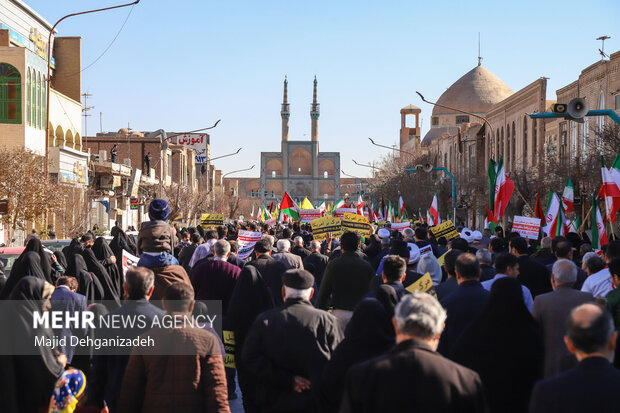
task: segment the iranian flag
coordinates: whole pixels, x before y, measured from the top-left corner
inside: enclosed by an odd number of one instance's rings
[[[361,194],[358,195],[357,206],[357,215],[364,215],[364,204],[363,199]]]
[[[604,245],[608,244],[608,238],[606,232],[605,225],[599,208],[596,199],[593,200],[592,215],[592,227],[591,242],[592,248],[596,250],[600,250]]]
[[[405,215],[405,206],[404,201],[402,197],[399,192],[399,210],[401,218]]]
[[[573,212],[574,208],[574,186],[569,176],[567,180],[562,197],[563,209],[565,213]]]
[[[503,158],[500,157],[500,161],[495,167],[496,172],[494,190],[493,211],[496,224],[504,214],[506,208],[514,190],[514,184],[505,173],[505,169],[503,163]]]
[[[386,221],[391,223],[393,220],[392,209],[391,205],[391,201],[389,201],[389,206],[387,207],[386,220]]]
[[[345,199],[341,198],[334,204],[333,208],[334,210],[338,208],[340,208],[344,206],[344,200]]]
[[[534,210],[534,216],[541,219],[541,229],[543,229],[543,231],[546,225],[546,221],[545,214],[540,197],[540,189],[539,191],[538,189],[537,194],[536,202]]]
[[[253,201],[252,208],[250,216],[251,219],[254,220],[254,213],[255,205]]]
[[[620,207],[620,181],[615,181],[615,177],[620,175],[617,169],[620,165],[617,155],[612,168],[607,169],[604,162],[604,158],[601,156],[602,167],[601,168],[603,184],[597,196],[604,199],[606,211],[606,219],[611,220],[612,224],[615,224],[616,215]]]
[[[261,222],[262,222],[262,207],[259,207],[257,213],[256,219]]]
[[[293,201],[287,192],[285,192],[284,195],[283,199],[280,205],[280,211],[291,218],[295,220],[299,220],[299,216],[298,212],[294,209],[295,205]]]
[[[434,218],[431,214],[429,209],[428,211],[427,209],[426,218],[426,223],[429,227],[435,225]]]
[[[543,228],[544,235],[554,238],[559,235],[565,235],[563,220],[562,205],[559,196],[552,190],[550,190],[547,206],[547,211],[545,216],[546,224]]]
[[[326,204],[324,200],[318,205],[317,209],[322,213],[326,212]]]
[[[432,217],[433,222],[432,225],[437,225],[441,222],[439,222],[438,207],[438,202],[436,193],[435,193],[430,207],[428,212],[429,212]]]
[[[263,222],[273,218],[270,212],[266,209],[264,209],[263,212],[263,217],[262,215]]]

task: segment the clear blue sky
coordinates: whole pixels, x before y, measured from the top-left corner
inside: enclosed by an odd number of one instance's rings
[[[587,1],[406,1],[265,1],[143,0],[133,9],[126,26],[108,52],[95,64],[83,72],[82,89],[94,95],[88,103],[94,106],[88,125],[89,136],[99,130],[99,112],[103,112],[103,131],[115,131],[130,124],[133,129],[186,131],[205,127],[222,118],[220,125],[212,133],[212,157],[231,152],[241,146],[244,150],[236,157],[216,161],[216,166],[226,172],[256,164],[253,175],[258,175],[260,152],[280,150],[280,108],[283,76],[288,73],[291,110],[291,140],[309,139],[313,75],[318,76],[321,110],[319,133],[321,151],[341,151],[341,169],[350,174],[365,176],[370,169],[355,166],[352,161],[370,162],[386,152],[370,145],[367,136],[388,145],[398,142],[401,107],[411,103],[422,108],[423,134],[428,130],[431,107],[421,102],[414,91],[419,90],[429,99],[437,99],[443,91],[477,64],[477,35],[481,32],[483,65],[516,91],[540,77],[550,77],[547,99],[555,99],[555,90],[575,80],[581,70],[599,59],[597,36],[611,35],[605,46],[608,53],[620,50],[620,4],[617,0]],[[126,9],[70,18],[58,26],[59,35],[83,37],[82,66],[88,65],[99,56],[115,36],[130,10]],[[122,3],[105,0],[26,0],[30,6],[52,23],[67,13]]]

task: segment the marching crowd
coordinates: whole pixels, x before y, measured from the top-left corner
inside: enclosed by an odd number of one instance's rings
[[[294,223],[269,225],[252,222],[234,222],[209,229],[169,226],[167,202],[157,199],[149,206],[150,221],[142,224],[137,239],[114,226],[110,243],[88,231],[61,252],[48,253],[36,237],[31,238],[7,278],[0,278],[0,299],[19,302],[3,317],[22,327],[3,335],[53,335],[94,334],[88,331],[33,329],[28,321],[47,299],[51,309],[89,311],[106,318],[115,314],[138,315],[151,319],[166,314],[200,315],[208,312],[203,300],[221,301],[223,330],[234,334],[234,354],[210,325],[169,329],[155,333],[158,339],[191,350],[184,355],[104,354],[73,354],[71,347],[53,349],[41,346],[37,355],[0,355],[0,412],[228,412],[238,384],[245,412],[395,412],[399,411],[448,412],[618,412],[615,390],[620,387],[620,357],[616,357],[617,330],[620,323],[620,241],[610,241],[601,252],[593,251],[585,233],[530,240],[497,226],[495,233],[459,228],[460,237],[436,239],[423,223],[401,231],[372,226],[368,237],[348,232],[315,240],[309,225]],[[262,232],[248,260],[239,259],[238,230]],[[123,275],[123,250],[141,258]],[[127,339],[149,332],[144,329],[122,330]]]

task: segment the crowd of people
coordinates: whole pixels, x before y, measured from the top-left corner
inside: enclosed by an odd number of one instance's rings
[[[509,412],[617,412],[614,389],[620,382],[620,357],[615,357],[617,332],[620,322],[620,241],[610,241],[601,252],[593,251],[586,236],[575,233],[532,241],[498,227],[495,233],[458,228],[460,237],[438,239],[421,223],[400,231],[372,226],[364,238],[352,231],[315,240],[309,225],[297,223],[270,225],[253,222],[232,222],[211,228],[170,226],[168,222],[169,205],[156,198],[149,207],[150,221],[143,223],[136,239],[115,226],[110,244],[88,231],[62,251],[50,254],[35,237],[30,239],[1,288],[0,299],[19,302],[12,312],[1,316],[25,324],[47,299],[52,309],[93,312],[101,316],[140,315],[150,319],[167,314],[199,315],[208,312],[203,300],[221,301],[223,332],[234,334],[234,351],[224,345],[223,338],[210,325],[174,328],[153,333],[160,341],[186,347],[186,355],[102,354],[74,354],[71,347],[53,349],[41,347],[38,355],[0,355],[0,412],[176,412],[230,411],[229,400],[236,399],[239,386],[244,412],[394,412],[398,411]],[[263,233],[246,260],[239,257],[238,230]],[[19,334],[42,335],[107,335],[106,331],[49,330],[24,328]],[[139,263],[123,274],[123,250],[139,257]],[[120,331],[126,338],[136,338],[148,331],[134,328]],[[432,282],[423,292],[414,288],[427,275]]]

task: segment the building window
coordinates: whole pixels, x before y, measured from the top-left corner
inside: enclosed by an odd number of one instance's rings
[[[271,175],[272,175],[272,178],[275,178],[276,176],[276,171],[274,170]]]
[[[560,154],[559,152],[560,160],[560,164],[564,166],[565,160],[566,150],[566,146],[568,138],[567,128],[567,124],[566,122],[562,122],[561,124],[560,122],[560,140],[559,144]]]
[[[581,142],[581,159],[583,162],[586,158],[586,156],[588,151],[587,144],[588,146],[589,130],[589,118],[587,117],[583,117],[584,121],[582,125]]]
[[[506,158],[504,162],[506,172],[507,171],[509,170],[508,166],[510,165],[511,153],[511,141],[510,128],[510,124],[506,125]]]
[[[41,119],[42,129],[45,130],[46,128],[45,121],[46,123],[46,102],[47,98],[46,91],[46,84],[45,77],[43,74],[41,77]],[[77,144],[77,139],[76,142]]]
[[[527,114],[523,119],[523,168],[527,167],[528,145],[527,121]]]
[[[434,126],[438,126],[439,124],[439,118],[437,116],[433,116],[431,119],[431,125]]]
[[[30,67],[27,70],[27,78],[26,89],[27,93],[26,100],[27,101],[26,106],[27,106],[26,111],[26,123],[27,127],[32,125],[32,121],[30,115],[30,108],[32,104],[32,102],[29,95],[29,92],[31,88],[31,81],[32,83]]]
[[[578,146],[577,143],[578,139],[577,132],[578,132],[577,127],[577,122],[573,121],[570,121],[569,125],[570,129],[570,146],[569,144],[570,152],[570,157],[571,157],[570,161],[572,164],[572,160],[577,154],[577,150]]]
[[[0,123],[21,123],[21,103],[21,76],[18,70],[11,65],[4,63],[0,63]]]
[[[460,115],[456,116],[456,125],[459,125],[465,123],[469,123],[469,116],[467,115]]]
[[[600,135],[601,134],[602,134],[604,126],[604,122],[605,118],[604,116],[598,116],[597,119],[597,129]],[[599,103],[598,108],[600,110],[605,109],[605,99],[604,92],[601,91],[599,99]]]
[[[40,74],[41,73],[37,72],[36,85],[36,110],[35,108],[36,116],[36,128],[41,129],[41,110],[40,112],[41,104],[41,96],[40,92],[41,88],[41,79]]]
[[[498,156],[498,162],[500,157],[503,158],[504,152],[504,129],[502,126],[500,134],[500,139],[501,143],[500,152]]]
[[[32,79],[29,92],[30,96],[29,97],[31,104],[29,107],[30,111],[31,125],[32,127],[36,127],[36,117],[35,113],[36,103],[36,72],[34,69],[32,72]]]
[[[512,154],[511,165],[511,169],[514,170],[515,168],[517,155],[516,152],[516,130],[515,123],[513,120],[512,127],[512,151],[511,149]]]
[[[327,179],[328,177],[328,171],[324,171],[323,176],[323,178]]]
[[[496,130],[495,145],[495,149],[494,154],[495,160],[497,160],[499,159],[500,149],[500,139],[499,130]]]
[[[615,110],[620,110],[620,94],[619,94],[615,96]]]

